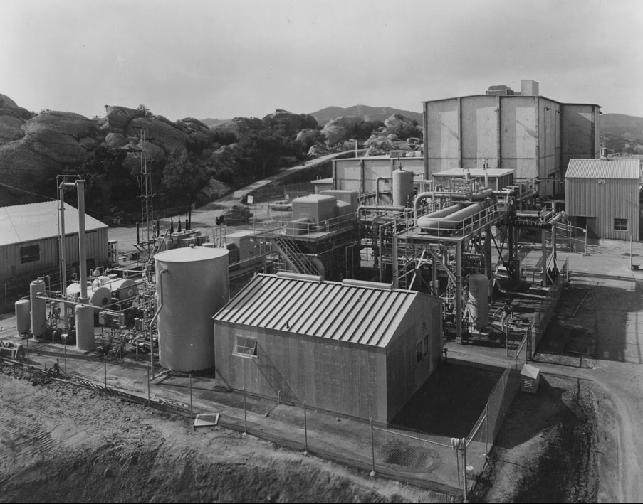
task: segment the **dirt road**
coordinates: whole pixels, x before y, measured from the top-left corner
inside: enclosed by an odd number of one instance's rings
[[[599,413],[598,438],[600,484],[598,495],[599,502],[639,502],[643,497],[643,426],[643,364],[641,351],[643,344],[643,300],[641,294],[643,283],[643,272],[630,270],[629,243],[616,241],[601,241],[601,245],[588,256],[578,254],[570,255],[571,286],[582,288],[574,292],[564,292],[561,301],[578,308],[573,316],[566,314],[567,321],[584,334],[582,342],[593,356],[589,361],[590,369],[540,362],[534,363],[544,372],[591,380],[603,392],[598,399]],[[449,343],[449,356],[495,365],[502,365],[505,361],[504,349],[484,349]],[[634,264],[643,256],[643,244],[634,243]],[[588,287],[593,294],[583,301],[581,291]],[[570,358],[568,362],[581,363],[578,357]],[[565,337],[562,333],[553,337]]]

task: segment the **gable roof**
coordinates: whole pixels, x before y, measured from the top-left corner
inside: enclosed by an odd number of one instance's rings
[[[571,159],[565,174],[565,178],[599,178],[622,179],[640,179],[640,161],[637,159]]]
[[[0,207],[0,246],[31,241],[58,236],[58,211],[60,204],[58,200],[48,202]],[[65,202],[65,235],[78,233],[78,210]],[[108,227],[106,224],[86,214],[85,219],[85,230],[90,231]]]
[[[259,274],[212,318],[216,321],[288,332],[338,341],[354,343],[385,348],[415,299],[423,294],[413,291],[385,289],[375,283],[376,287],[335,282],[329,282],[291,276]]]

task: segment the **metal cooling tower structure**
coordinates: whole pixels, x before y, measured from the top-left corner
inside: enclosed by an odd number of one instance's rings
[[[184,247],[158,253],[155,257],[158,312],[159,355],[161,365],[171,370],[187,372],[208,369],[214,367],[214,349],[212,316],[228,301],[229,295],[228,266],[228,250],[221,248],[195,247]]]

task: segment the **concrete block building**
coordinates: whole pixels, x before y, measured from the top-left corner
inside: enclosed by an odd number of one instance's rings
[[[276,275],[258,275],[214,316],[215,362],[217,381],[224,386],[275,399],[279,393],[283,399],[316,408],[363,419],[373,418],[380,423],[389,423],[428,378],[439,363],[442,343],[441,308],[438,299],[418,292],[392,289],[388,285],[346,280],[342,283],[321,281],[318,277],[280,273]]]

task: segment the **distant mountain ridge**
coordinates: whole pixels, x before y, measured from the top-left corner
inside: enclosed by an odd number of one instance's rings
[[[321,127],[333,119],[341,116],[348,117],[359,117],[366,121],[382,121],[394,114],[400,114],[417,121],[420,125],[422,122],[422,113],[409,111],[390,107],[374,107],[361,104],[349,107],[342,107],[332,106],[323,108],[315,112],[308,113],[318,121]]]

